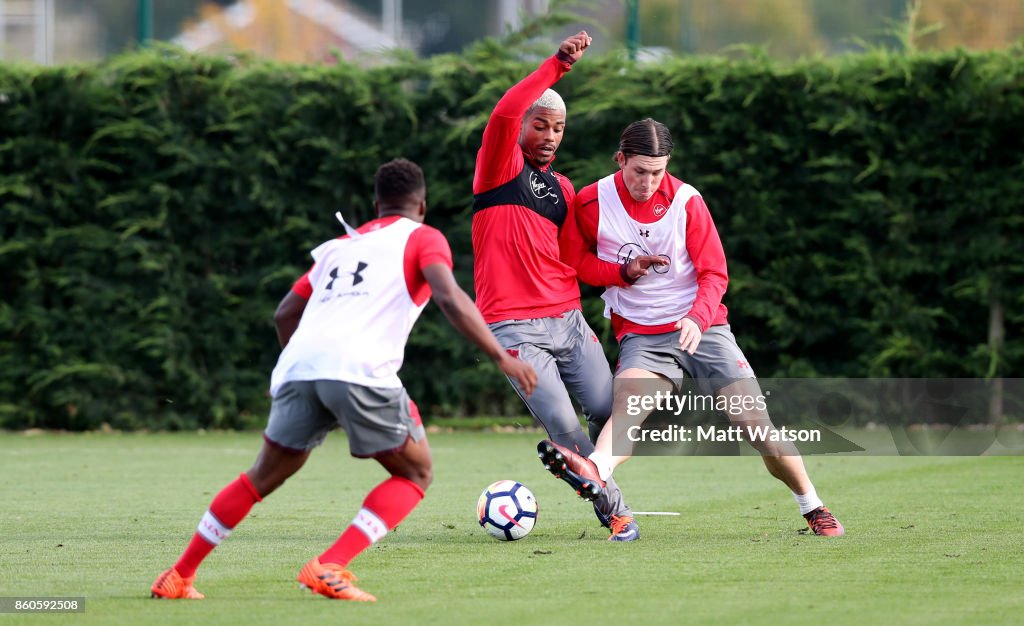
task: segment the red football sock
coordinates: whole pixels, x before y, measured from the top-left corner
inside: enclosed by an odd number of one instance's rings
[[[358,513],[352,523],[332,546],[319,557],[320,563],[334,563],[344,567],[359,553],[384,536],[397,525],[417,506],[424,496],[424,492],[416,483],[401,477],[393,476],[383,482],[370,492],[363,503],[363,507]]]
[[[202,518],[198,528],[185,551],[174,567],[183,578],[192,577],[199,565],[214,548],[231,533],[232,529],[248,514],[254,504],[262,499],[248,477],[243,473],[219,492]]]

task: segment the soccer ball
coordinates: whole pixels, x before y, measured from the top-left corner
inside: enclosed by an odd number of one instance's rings
[[[510,480],[502,480],[489,485],[479,497],[477,506],[478,520],[481,526],[490,534],[496,538],[505,541],[512,541],[520,539],[530,533],[535,524],[538,512],[538,503],[533,493],[521,483]]]

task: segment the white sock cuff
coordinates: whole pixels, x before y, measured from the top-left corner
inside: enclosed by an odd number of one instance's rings
[[[201,519],[196,531],[207,541],[213,545],[218,545],[231,534],[233,530],[223,525],[208,509]]]
[[[808,492],[804,494],[798,494],[793,491],[793,495],[800,508],[801,515],[804,515],[824,505],[818,496],[817,496],[815,488],[812,486]]]
[[[605,481],[611,476],[612,472],[611,463],[611,459],[607,456],[599,452],[595,451],[588,457],[595,465],[597,467],[600,478]]]
[[[387,524],[376,514],[372,511],[364,507],[360,509],[353,521],[352,525],[362,532],[370,540],[371,544],[375,543],[385,536],[389,530]]]

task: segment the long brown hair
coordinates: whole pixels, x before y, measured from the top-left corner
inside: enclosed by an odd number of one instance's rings
[[[670,156],[674,146],[669,129],[663,124],[651,118],[647,118],[631,123],[622,133],[620,139],[619,150],[626,157],[637,155],[655,157]]]

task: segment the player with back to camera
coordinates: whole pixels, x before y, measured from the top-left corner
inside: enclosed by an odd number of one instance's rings
[[[708,208],[697,190],[666,172],[674,142],[667,126],[649,118],[630,124],[623,132],[615,158],[620,170],[582,189],[575,204],[576,238],[563,248],[584,282],[607,287],[602,297],[620,346],[612,417],[600,434],[593,454],[579,454],[555,441],[542,441],[537,448],[546,467],[557,476],[602,482],[610,478],[615,467],[629,459],[632,445],[626,434],[646,419],[650,410],[628,415],[628,397],[668,392],[686,376],[696,379],[703,392],[728,399],[730,408],[736,399],[761,397],[761,390],[753,371],[731,332],[722,298],[729,282],[724,250]],[[750,441],[760,453],[767,470],[789,488],[815,535],[842,535],[845,530],[817,496],[798,451],[790,442]],[[625,289],[609,284],[610,267],[640,252],[662,256],[670,261]],[[728,414],[733,425],[772,426],[768,413],[749,401],[740,412]]]
[[[514,379],[509,378],[534,417],[538,419],[552,439],[585,455],[593,451],[593,444],[583,432],[566,386],[580,404],[595,437],[611,413],[612,375],[600,343],[582,315],[579,288],[574,269],[560,259],[560,232],[572,230],[570,209],[576,193],[568,179],[550,169],[566,125],[566,104],[552,88],[583,55],[592,40],[584,30],[562,41],[556,53],[504,94],[496,105],[485,128],[475,167],[472,233],[476,303],[493,333],[510,355],[535,367],[539,376],[537,390],[527,399]],[[574,489],[595,499],[595,512],[603,525],[611,529],[610,541],[631,541],[640,537],[638,528],[614,481],[608,481],[603,491],[590,481],[575,482],[567,477]],[[639,276],[646,272],[651,259],[641,256],[622,269],[624,275]]]
[[[452,273],[451,251],[443,234],[424,224],[426,188],[421,168],[400,158],[380,166],[375,176],[375,208],[379,216],[341,238],[327,241],[313,250],[314,265],[284,297],[274,317],[282,352],[271,378],[272,403],[262,449],[252,467],[217,493],[191,541],[175,565],[161,574],[150,588],[154,598],[203,598],[193,585],[196,570],[205,557],[233,531],[251,509],[303,466],[311,451],[338,425],[346,430],[352,456],[375,459],[392,475],[368,493],[356,517],[334,544],[302,567],[297,579],[314,593],[338,600],[374,601],[375,597],[353,585],[355,577],[345,568],[355,556],[386,535],[418,505],[432,479],[432,457],[418,411],[398,377],[409,332],[431,296],[454,327],[481,348],[528,395],[536,387],[536,372],[527,364],[510,357],[494,339],[469,296],[457,285]]]

